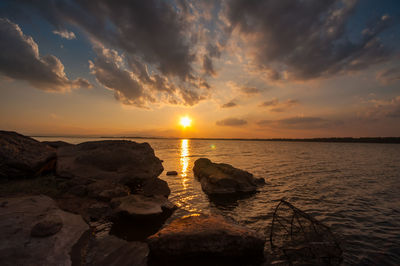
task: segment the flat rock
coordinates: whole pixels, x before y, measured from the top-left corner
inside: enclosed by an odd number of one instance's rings
[[[89,228],[80,215],[73,214],[63,211],[57,207],[55,202],[50,197],[42,196],[31,196],[11,198],[0,198],[0,213],[0,256],[2,265],[71,265],[70,251],[74,245]],[[46,226],[41,225],[40,233],[47,232],[47,237],[31,237],[32,228],[45,221]],[[62,227],[58,228],[61,221]]]
[[[262,257],[265,240],[263,236],[259,235],[255,232],[239,225],[227,221],[219,216],[210,216],[201,214],[197,214],[176,219],[157,233],[148,238],[148,242],[150,250],[150,256],[154,258],[169,258],[173,259],[180,258],[207,257],[230,258],[228,259],[246,257],[251,258]]]
[[[46,165],[51,164],[51,167],[54,167],[54,163],[50,163],[55,159],[56,155],[55,150],[47,145],[28,137],[19,134],[15,132],[0,131],[0,178],[6,178],[10,179],[19,178],[27,178],[35,176],[42,172],[44,167],[47,170],[52,170]]]
[[[102,238],[95,239],[90,243],[89,250],[86,256],[86,265],[101,266],[115,265],[116,266],[126,266],[130,265],[141,266],[147,266],[147,259],[149,251],[148,246],[146,243],[136,241],[130,242],[123,240],[111,235],[108,235]]]
[[[107,140],[105,141],[99,141],[87,142],[76,145],[60,147],[57,151],[58,160],[57,165],[57,175],[67,178],[89,179],[93,178],[97,180],[112,180],[117,183],[123,180],[155,178],[159,176],[163,170],[161,160],[155,156],[154,151],[148,143],[140,143],[124,140]]]
[[[117,198],[112,200],[112,205],[116,207],[115,209],[115,213],[123,213],[127,214],[131,216],[154,216],[160,215],[167,211],[172,211],[176,208],[175,205],[170,202],[166,197],[158,195],[156,196],[150,196],[150,197],[138,194],[130,195],[125,197]]]
[[[32,228],[31,232],[31,236],[36,237],[45,237],[53,235],[57,233],[62,229],[63,223],[61,217],[57,215],[48,215],[50,216],[46,216],[43,220],[39,222]]]
[[[257,190],[257,186],[266,182],[261,178],[255,178],[252,174],[248,172],[234,167],[228,164],[222,163],[212,163],[209,159],[205,158],[201,158],[197,160],[196,159],[193,170],[195,175],[199,180],[201,184],[203,191],[209,194],[225,194],[243,192],[252,192]]]

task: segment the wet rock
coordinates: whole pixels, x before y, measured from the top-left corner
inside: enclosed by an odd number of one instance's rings
[[[114,183],[115,182],[105,181],[101,180],[101,181],[94,182],[88,185],[87,188],[88,192],[88,196],[97,200],[107,202],[111,201],[111,199],[128,195],[130,189],[122,185]]]
[[[2,265],[71,265],[70,251],[74,245],[89,228],[80,216],[63,211],[57,207],[55,201],[46,196],[25,196],[27,197],[6,198],[7,203],[4,207],[0,208],[0,256]],[[31,234],[32,225],[36,225],[44,220],[49,219],[50,223],[46,222],[47,226],[41,228],[47,228],[48,232],[53,233],[58,229],[58,218],[45,218],[48,217],[59,217],[62,222],[62,226],[59,231],[52,235],[45,237],[32,237]],[[46,230],[39,230],[42,234]]]
[[[87,212],[90,221],[96,221],[103,220],[109,216],[111,215],[111,207],[106,203],[99,202],[93,204],[88,207]]]
[[[53,216],[48,216],[43,220],[39,222],[32,228],[31,232],[31,236],[34,237],[45,237],[53,235],[59,232],[61,229],[63,225],[62,219],[57,215],[51,215]]]
[[[74,145],[63,141],[42,141],[42,143],[47,145],[53,148],[57,149],[61,147],[69,146]]]
[[[19,134],[15,132],[0,131],[0,178],[6,178],[10,179],[19,178],[27,178],[35,176],[43,172],[52,170],[55,166],[54,160],[56,156],[55,150],[47,145],[28,137]]]
[[[147,266],[147,259],[149,251],[147,244],[142,242],[128,242],[111,235],[109,235],[102,238],[95,239],[90,243],[88,252],[85,260],[87,265],[106,266],[110,265],[121,266],[135,265],[136,266]]]
[[[248,258],[248,260],[262,258],[265,238],[253,231],[239,225],[228,222],[221,217],[217,216],[210,216],[201,214],[183,217],[175,220],[154,235],[149,237],[147,241],[149,245],[151,258],[155,260],[161,260],[166,259],[177,260],[189,258],[220,258],[233,259]]]
[[[150,196],[150,197],[138,194],[134,195],[129,195],[125,197],[113,199],[112,204],[115,208],[115,213],[119,213],[123,212],[131,216],[149,216],[160,215],[166,212],[171,212],[177,207],[172,203],[165,197],[160,195],[154,196]]]
[[[178,175],[178,172],[176,171],[169,171],[165,174],[168,175],[172,175],[173,176]]]
[[[123,140],[110,140],[108,141],[101,141],[87,142],[76,145],[60,147],[57,151],[58,160],[57,165],[57,175],[67,178],[76,178],[80,179],[85,178],[89,179],[94,178],[97,180],[112,180],[118,184],[122,180],[140,178],[144,179],[151,178],[155,178],[164,170],[160,160],[154,155],[154,151],[149,144],[145,143],[140,144],[135,142]]]
[[[197,160],[196,159],[193,170],[195,175],[199,180],[201,184],[203,191],[209,194],[225,194],[243,192],[253,192],[257,190],[257,186],[265,183],[264,179],[260,178],[256,178],[250,173],[246,171],[239,169],[235,168],[229,164],[219,163],[212,163],[209,159],[205,158],[201,158]]]

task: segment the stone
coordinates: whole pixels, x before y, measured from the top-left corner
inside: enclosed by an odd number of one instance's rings
[[[146,243],[136,241],[130,242],[123,240],[111,235],[108,235],[101,238],[94,239],[89,245],[88,252],[85,259],[86,265],[101,266],[115,265],[116,266],[126,266],[130,265],[141,266],[147,266],[147,259],[149,251],[148,246]]]
[[[53,235],[59,232],[61,229],[63,225],[62,219],[57,215],[53,215],[47,217],[43,220],[37,223],[31,230],[31,236],[34,237],[45,237]]]
[[[173,176],[178,175],[178,172],[176,171],[169,171],[165,174],[168,175],[172,175]]]
[[[72,248],[79,240],[83,234],[89,230],[88,226],[83,220],[81,216],[66,212],[58,208],[54,200],[46,196],[41,195],[39,196],[30,196],[3,198],[2,201],[7,201],[6,205],[0,208],[0,256],[2,265],[71,265],[72,262],[70,254]],[[54,222],[50,223],[51,232],[55,232],[54,225],[59,223],[53,223],[59,218],[45,218],[48,217],[59,217],[62,222],[62,226],[58,232],[52,235],[45,237],[31,237],[32,227],[44,220],[49,219]]]
[[[113,198],[120,197],[128,195],[129,191],[129,188],[122,185],[111,182],[110,181],[100,180],[101,181],[94,182],[90,184],[87,186],[88,194],[89,197],[96,199],[100,201],[108,202],[112,200]]]
[[[263,253],[265,237],[251,230],[244,227],[227,221],[223,218],[219,216],[213,216],[201,214],[193,214],[175,220],[155,234],[149,237],[147,241],[150,249],[150,257],[157,259],[169,259],[173,260],[181,258],[199,258],[203,257],[214,258],[258,258],[263,257]]]
[[[56,153],[54,149],[44,144],[29,137],[24,136],[14,132],[4,131],[0,131],[0,178],[10,179],[21,178],[28,178],[36,176],[43,172],[52,170],[55,166],[54,161],[56,157]]]
[[[197,160],[196,159],[193,170],[195,175],[200,181],[203,191],[209,194],[228,194],[245,192],[253,192],[257,190],[257,186],[265,182],[263,178],[255,178],[251,173],[234,167],[228,164],[220,163],[212,163],[208,158],[201,158]]]
[[[115,209],[114,213],[125,213],[131,216],[148,216],[161,215],[165,212],[171,212],[177,207],[166,198],[166,197],[158,195],[150,197],[138,194],[133,195],[129,195],[125,197],[118,198],[112,199],[112,204]]]
[[[135,178],[148,179],[155,178],[159,176],[163,170],[163,167],[160,160],[155,156],[154,151],[148,143],[140,143],[124,140],[107,140],[99,141],[87,142],[75,145],[60,147],[57,151],[58,160],[57,165],[57,175],[66,178],[90,179],[91,178],[98,180],[111,180],[119,184],[123,180],[128,181]]]

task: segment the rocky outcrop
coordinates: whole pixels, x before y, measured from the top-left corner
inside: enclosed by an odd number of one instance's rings
[[[200,214],[197,214],[180,218],[173,221],[167,226],[154,235],[148,238],[148,242],[150,250],[150,255],[154,260],[167,258],[173,260],[177,260],[187,258],[200,258],[204,257],[211,258],[224,258],[228,259],[253,258],[259,258],[263,256],[263,251],[265,238],[257,233],[239,225],[229,222],[218,216],[211,216]]]
[[[61,147],[69,146],[74,145],[63,141],[42,141],[42,143],[47,145],[53,148],[57,149]]]
[[[0,198],[0,230],[1,234],[0,243],[0,256],[2,265],[71,265],[71,260],[70,253],[72,248],[89,228],[80,216],[63,211],[57,207],[54,201],[50,198],[46,196],[24,196],[26,197],[8,198]]]
[[[24,136],[14,132],[0,131],[0,178],[12,179],[19,178],[27,178],[35,176],[46,171],[51,171],[55,164],[55,160],[56,154],[54,149],[29,137]]]
[[[265,183],[264,178],[256,178],[250,173],[246,171],[235,168],[229,164],[219,163],[212,163],[209,159],[205,158],[201,158],[197,160],[196,159],[193,170],[195,175],[199,180],[201,184],[203,191],[209,194],[225,194],[243,192],[252,192],[257,190],[257,186]]]
[[[159,196],[150,196],[150,197],[142,195],[136,194],[138,195],[131,195],[124,197],[113,199],[112,203],[115,207],[115,212],[119,213],[123,212],[131,216],[149,216],[160,215],[166,212],[171,212],[177,207],[168,200],[168,199],[163,196],[157,195]]]

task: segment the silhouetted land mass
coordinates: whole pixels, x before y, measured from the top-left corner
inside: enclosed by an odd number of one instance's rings
[[[226,140],[249,141],[273,141],[296,142],[323,142],[346,143],[373,143],[396,144],[400,144],[400,137],[363,137],[359,138],[347,137],[316,138],[273,138],[267,139],[255,138],[249,139],[251,138],[188,138],[166,137],[154,137],[132,136],[49,136],[41,135],[39,136],[31,136],[34,137],[40,137],[63,138],[69,137],[72,138],[89,138],[120,139],[180,139],[203,140]]]

